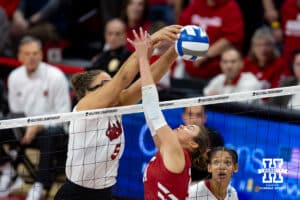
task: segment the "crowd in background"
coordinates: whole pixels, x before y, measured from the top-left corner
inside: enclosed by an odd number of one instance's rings
[[[0,56],[16,57],[19,40],[25,35],[32,35],[42,40],[44,57],[45,61],[60,63],[69,58],[86,60],[87,64],[80,66],[89,69],[105,69],[113,76],[134,49],[126,40],[127,37],[133,39],[132,30],[141,27],[151,33],[163,26],[170,24],[192,25],[198,25],[205,29],[210,39],[210,47],[206,56],[194,62],[185,61],[178,59],[167,76],[161,84],[166,88],[171,87],[169,79],[195,79],[204,80],[205,84],[214,77],[222,73],[220,62],[222,52],[230,47],[236,48],[240,53],[243,59],[243,72],[252,72],[260,82],[263,89],[278,87],[286,77],[293,76],[293,71],[291,65],[293,61],[293,52],[300,46],[300,35],[299,31],[300,23],[300,0],[217,0],[195,0],[191,1],[185,0],[138,0],[100,1],[94,0],[83,3],[78,0],[44,0],[40,1],[34,0],[0,1],[1,30]],[[152,60],[155,61],[163,52],[163,43]]]

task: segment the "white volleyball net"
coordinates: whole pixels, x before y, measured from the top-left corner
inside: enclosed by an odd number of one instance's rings
[[[51,181],[51,188],[47,188],[50,192],[49,199],[51,199],[63,182],[65,177],[65,160],[67,148],[67,140],[65,136],[53,134],[44,135],[42,141],[53,141],[45,144],[46,154],[40,154],[40,150],[33,147],[20,144],[24,131],[23,127],[42,125],[47,128],[59,123],[69,123],[69,159],[66,165],[68,177],[78,184],[87,187],[96,187],[100,185],[112,184],[114,182],[113,161],[120,160],[119,165],[117,180],[113,187],[113,194],[116,199],[143,199],[143,173],[146,165],[156,151],[144,118],[142,106],[140,104],[131,106],[107,108],[103,109],[69,113],[56,114],[32,117],[18,118],[0,121],[0,135],[4,131],[12,130],[13,139],[4,140],[0,141],[6,153],[14,164],[18,174],[27,184],[12,193],[25,193],[33,182],[41,175],[37,173],[39,165],[40,157],[45,156],[45,159],[51,159],[47,165],[52,167],[41,170],[51,174],[56,186]],[[206,125],[220,134],[224,141],[225,146],[236,150],[238,154],[239,171],[232,176],[231,185],[236,190],[229,190],[237,193],[240,199],[300,199],[300,118],[299,105],[289,103],[289,108],[280,106],[274,107],[264,103],[275,98],[290,97],[290,99],[300,94],[300,86],[288,87],[212,96],[181,99],[161,102],[160,105],[170,126],[174,128],[184,123],[182,115],[185,107],[205,105],[207,118]],[[168,195],[161,191],[167,200]],[[194,114],[189,117],[200,117]],[[206,199],[209,197],[204,195],[202,199]],[[122,138],[122,134],[125,138],[126,144]],[[123,124],[122,131],[119,123]],[[116,116],[122,116],[119,120]],[[31,161],[33,165],[26,163]]]

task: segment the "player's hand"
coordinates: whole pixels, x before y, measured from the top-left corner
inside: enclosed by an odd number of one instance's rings
[[[127,39],[129,43],[133,45],[135,48],[137,56],[139,59],[143,58],[147,59],[151,56],[153,49],[152,41],[151,40],[149,35],[147,31],[143,31],[143,30],[141,27],[139,30],[139,34],[134,30],[133,29],[133,34],[135,38],[135,40],[133,41],[130,39],[129,38]]]
[[[35,14],[31,16],[29,20],[31,24],[36,24],[40,22],[42,18],[40,13],[38,12],[36,13]]]
[[[153,43],[153,45],[155,45],[159,42],[165,40],[167,40],[173,42],[178,39],[178,35],[183,27],[184,26],[178,25],[171,25],[163,28],[151,35],[150,37]]]
[[[208,61],[208,58],[205,56],[201,57],[198,58],[198,59],[193,62],[194,67],[201,67],[204,63]]]
[[[27,127],[25,134],[21,140],[20,143],[23,145],[27,145],[31,143],[35,138],[38,133],[39,132],[43,130],[43,126],[37,125],[33,126],[31,126]]]

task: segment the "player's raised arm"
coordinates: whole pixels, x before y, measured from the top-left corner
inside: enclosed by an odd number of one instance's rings
[[[138,66],[135,53],[133,53],[122,66],[117,73],[113,78],[109,77],[107,73],[102,73],[102,78],[99,74],[99,83],[95,85],[87,85],[83,92],[86,94],[79,101],[77,105],[77,111],[101,108],[115,106],[132,104],[139,101],[141,97],[140,92],[135,92],[140,90],[140,84],[136,84],[133,89],[127,90],[123,90],[129,86],[129,85],[135,77],[138,71]],[[157,44],[159,42],[163,40],[173,40],[177,37],[176,34],[180,32],[181,26],[177,25],[173,25],[164,28],[153,34],[151,37],[153,44]],[[158,81],[165,73],[169,68],[167,67],[160,72],[159,73],[157,69],[155,73],[155,80]],[[163,57],[166,59],[161,59],[161,64],[166,64],[167,59],[171,60],[170,56],[175,57],[174,60],[176,59],[176,53],[167,54],[169,55]],[[94,90],[89,90],[95,88],[96,85],[102,85]],[[102,84],[104,80],[106,85]],[[170,64],[165,66],[171,66],[171,62]],[[86,82],[84,79],[82,82]]]
[[[185,165],[185,159],[183,150],[176,136],[166,122],[162,112],[159,106],[159,101],[157,89],[153,79],[151,73],[149,62],[149,55],[151,52],[151,47],[152,47],[150,38],[148,36],[147,32],[140,29],[139,35],[134,31],[135,41],[128,41],[135,46],[138,60],[141,78],[142,90],[142,96],[144,112],[146,120],[148,125],[151,130],[152,135],[155,140],[159,139],[159,143],[156,142],[157,147],[159,150],[163,158],[165,166],[170,170],[174,172],[181,172]]]
[[[157,83],[165,74],[170,68],[177,57],[178,56],[176,52],[173,43],[166,52],[155,62],[151,65],[151,71],[154,82]],[[170,41],[172,44],[177,38],[177,34],[181,32],[182,26],[178,25],[172,25],[163,28],[158,31],[152,35],[150,37],[152,44],[155,45],[159,42],[166,40]],[[122,91],[120,99],[120,105],[125,105],[136,104],[141,98],[141,80],[138,80],[134,83],[128,88]]]

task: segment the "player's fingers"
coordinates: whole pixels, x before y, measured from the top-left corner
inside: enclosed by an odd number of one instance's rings
[[[143,38],[144,36],[144,32],[142,27],[139,27],[139,34],[140,38]]]
[[[177,40],[178,38],[177,34],[171,33],[172,32],[168,32],[166,33],[165,34],[165,39],[171,41]]]
[[[181,32],[181,29],[184,27],[180,25],[172,25],[167,27],[169,28],[169,29],[175,32],[179,32],[177,31]]]
[[[136,31],[133,29],[132,31],[136,41],[137,39],[138,41],[139,37]]]
[[[134,41],[133,41],[129,38],[127,38],[127,41],[132,45],[134,45]]]

